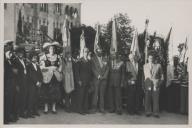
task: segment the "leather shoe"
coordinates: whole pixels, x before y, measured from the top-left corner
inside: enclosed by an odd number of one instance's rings
[[[160,116],[156,114],[153,116],[156,118],[160,118]]]
[[[146,114],[146,117],[150,117],[152,115],[150,114]]]

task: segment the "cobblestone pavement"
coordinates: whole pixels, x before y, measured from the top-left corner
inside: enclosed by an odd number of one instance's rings
[[[20,118],[16,123],[13,124],[187,124],[188,122],[188,116],[179,114],[170,113],[164,112],[160,113],[160,118],[148,117],[147,118],[144,114],[139,116],[137,115],[129,115],[125,113],[121,114],[123,115],[119,115],[112,113],[108,113],[104,114],[100,113],[92,114],[82,115],[75,113],[68,113],[61,109],[59,109],[57,114],[53,114],[51,113],[45,114],[41,112],[43,111],[40,112],[41,116],[34,118],[24,119]]]

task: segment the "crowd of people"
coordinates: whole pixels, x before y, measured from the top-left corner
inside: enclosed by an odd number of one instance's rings
[[[60,44],[56,42],[50,43],[44,43],[43,48],[44,52],[40,56],[38,52],[34,50],[30,51],[28,56],[26,56],[26,50],[22,47],[13,48],[13,41],[6,41],[4,47],[4,119],[4,123],[15,122],[20,118],[33,118],[40,115],[39,111],[41,106],[43,107],[43,113],[46,114],[50,112],[54,114],[57,114],[58,105],[63,104],[66,112],[75,112],[83,115],[88,114],[92,114],[97,112],[106,113],[115,113],[120,115],[124,112],[122,100],[123,99],[122,88],[128,87],[125,111],[131,115],[136,114],[140,115],[142,111],[140,106],[143,105],[147,117],[152,116],[159,118],[159,89],[163,79],[163,75],[161,65],[155,62],[153,54],[148,54],[148,63],[144,65],[144,86],[140,85],[138,78],[139,74],[141,74],[139,65],[131,52],[127,57],[129,61],[124,61],[121,59],[121,55],[117,54],[113,48],[111,51],[110,57],[104,54],[101,48],[97,48],[93,54],[87,47],[83,48],[83,55],[81,58],[78,51],[71,55],[70,49],[66,49],[60,54],[57,53],[57,47],[60,47]],[[140,95],[137,90],[142,90],[145,95]]]

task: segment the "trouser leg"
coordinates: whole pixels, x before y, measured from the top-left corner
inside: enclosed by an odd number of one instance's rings
[[[99,89],[98,91],[99,87],[98,88],[99,84],[95,84],[94,86],[94,90],[92,100],[92,109],[96,109],[97,108],[98,98],[98,93]]]
[[[119,87],[114,87],[115,95],[115,101],[116,111],[122,111],[122,103],[121,92],[121,88]]]
[[[100,99],[99,103],[99,107],[100,111],[104,111],[104,100],[106,85],[106,81],[104,80],[102,80],[100,84],[99,93],[99,99]]]
[[[108,97],[109,109],[110,111],[114,111],[115,110],[114,101],[115,97],[114,96],[114,87],[110,86],[108,89]]]
[[[136,87],[133,85],[129,85],[128,88],[128,104],[127,102],[128,108],[128,113],[132,113],[131,114],[135,112],[135,93]]]
[[[88,111],[88,89],[89,89],[87,85],[84,87],[84,96],[83,100],[84,98],[83,103],[83,111],[86,112]]]
[[[155,91],[151,92],[154,94],[152,94],[153,106],[153,114],[158,115],[159,113],[159,91]]]
[[[152,92],[148,90],[146,90],[145,93],[145,110],[146,114],[151,114],[152,112],[152,107],[151,109],[152,103]]]

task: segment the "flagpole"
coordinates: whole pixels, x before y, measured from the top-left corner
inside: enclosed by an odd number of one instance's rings
[[[184,46],[185,50],[184,55],[183,62],[184,64],[185,58],[185,57],[187,49],[186,50],[187,46],[187,36],[186,39]]]
[[[145,63],[147,63],[148,49],[148,44],[147,43],[148,39],[147,38],[148,34],[147,29],[148,29],[149,19],[146,19],[145,26],[145,40],[144,38],[145,44]]]

